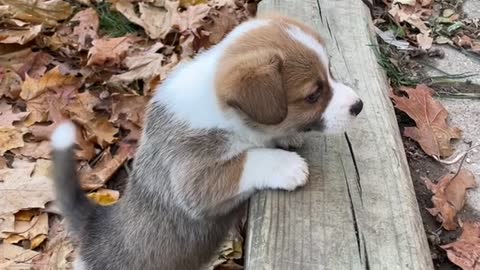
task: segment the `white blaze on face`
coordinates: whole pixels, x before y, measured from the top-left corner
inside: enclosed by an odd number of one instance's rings
[[[332,90],[332,97],[323,114],[321,119],[318,121],[323,121],[325,133],[336,133],[343,132],[356,117],[350,111],[353,105],[360,100],[359,96],[349,87],[331,78],[330,74],[327,70],[328,81]],[[298,26],[290,26],[287,31],[290,37],[304,45],[306,47],[314,51],[318,56],[320,60],[327,69],[330,66],[328,56],[322,44],[318,42],[315,38],[301,30]]]

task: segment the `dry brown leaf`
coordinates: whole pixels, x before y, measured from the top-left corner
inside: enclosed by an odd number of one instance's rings
[[[211,10],[209,14],[211,19],[212,19],[212,23],[207,25],[204,29],[209,32],[209,40],[212,45],[218,44],[234,27],[238,25],[241,20],[236,19],[234,13],[231,8],[227,6],[223,6],[223,7],[216,9]]]
[[[24,143],[23,136],[25,133],[25,131],[21,129],[15,128],[8,128],[0,127],[0,155],[4,155],[6,151],[24,146]]]
[[[143,119],[145,108],[149,100],[149,98],[145,96],[131,95],[122,95],[113,98],[112,110],[112,114],[110,120],[111,122],[115,122],[121,119],[125,119],[137,124],[143,123]]]
[[[165,55],[154,53],[145,53],[147,54],[137,56],[127,57],[124,62],[129,69],[129,71],[122,74],[112,76],[110,82],[115,83],[130,83],[135,80],[141,79],[145,79],[147,80],[159,75],[165,75],[165,68],[161,65]]]
[[[428,189],[434,193],[432,200],[434,207],[428,210],[432,215],[437,217],[442,224],[443,227],[447,230],[455,230],[457,227],[456,216],[459,211],[463,208],[465,201],[466,190],[470,188],[474,188],[477,186],[474,175],[469,171],[463,168],[454,179],[452,173],[446,175],[436,184],[426,178],[423,179]]]
[[[23,29],[4,29],[0,30],[0,43],[6,44],[10,44],[14,43],[23,45],[29,42],[39,35],[42,30],[42,25],[35,25],[37,26],[30,27]]]
[[[120,194],[118,191],[109,189],[100,189],[96,191],[88,194],[86,196],[98,204],[103,206],[107,206],[115,204],[118,201]]]
[[[19,112],[17,113],[13,112],[13,110],[12,106],[3,101],[0,101],[0,127],[5,128],[14,128],[13,122],[14,123],[15,122],[24,120],[29,114],[29,112]]]
[[[8,235],[5,240],[6,243],[13,244],[23,240],[29,240],[29,249],[34,249],[37,247],[45,240],[48,233],[49,226],[48,225],[48,213],[42,213],[41,215],[35,216],[29,220],[21,220],[16,218],[13,231],[7,231],[2,233],[2,236]]]
[[[430,156],[441,157],[449,157],[453,152],[453,148],[450,142],[453,139],[457,139],[461,137],[461,129],[449,127],[446,121],[448,114],[447,110],[437,101],[432,98],[432,89],[424,85],[418,85],[415,89],[406,87],[401,88],[408,96],[408,98],[395,95],[393,93],[389,96],[393,99],[396,108],[404,112],[415,121],[417,127],[407,127],[404,131],[404,135],[418,142],[423,150]]]
[[[5,243],[0,243],[0,269],[31,269],[33,259],[39,255],[39,252],[23,248],[18,246]]]
[[[460,267],[464,270],[476,270],[480,269],[480,222],[465,222],[462,227],[463,231],[459,239],[452,243],[445,245],[441,246],[447,253],[449,260]]]
[[[164,38],[170,31],[172,27],[172,16],[178,12],[179,4],[179,0],[165,0],[164,3],[153,5],[140,2],[136,7],[134,3],[127,0],[119,0],[114,2],[114,7],[128,19],[132,22],[142,27],[150,38],[155,39]],[[140,15],[137,15],[137,8]]]
[[[394,4],[388,12],[392,16],[393,16],[396,21],[400,23],[405,21],[416,28],[422,33],[428,34],[430,31],[429,27],[425,24],[425,20],[430,16],[428,14],[426,17],[425,13],[430,14],[429,12],[418,5],[412,6],[406,5],[402,5]]]
[[[0,169],[0,205],[3,205],[0,209],[0,232],[14,231],[14,214],[21,209],[36,208],[43,208],[47,202],[52,201],[54,197],[52,183],[50,177],[51,161],[43,160],[38,160],[37,163],[19,159],[15,159],[12,164],[12,168],[8,168]]]
[[[33,270],[58,269],[67,270],[72,269],[72,258],[74,250],[73,246],[69,239],[67,230],[66,230],[64,225],[60,223],[57,219],[54,219],[53,224],[50,229],[49,238],[47,242],[45,250],[38,256],[33,259]]]
[[[0,67],[0,98],[4,97],[5,96],[10,98],[14,98],[18,97],[19,94],[21,89],[22,79],[20,75],[16,73],[13,69],[8,68]]]
[[[47,159],[51,158],[50,153],[51,151],[50,142],[45,140],[44,141],[38,142],[25,142],[23,147],[22,148],[14,149],[10,150],[16,155],[20,155],[26,157],[30,157],[36,159],[40,158]]]
[[[89,50],[88,55],[88,60],[87,65],[112,66],[116,66],[120,65],[123,59],[126,55],[129,48],[134,43],[134,39],[130,37],[126,36],[127,37],[111,38],[106,38],[98,39],[93,41],[93,47]]]
[[[49,89],[56,89],[62,87],[70,86],[79,87],[80,81],[78,78],[72,75],[68,75],[62,74],[58,66],[49,71],[43,76],[39,79],[33,79],[27,75],[25,80],[22,86],[20,97],[25,100],[30,100],[44,93]]]
[[[101,159],[92,171],[87,173],[82,176],[81,184],[83,189],[88,190],[94,190],[102,187],[125,162],[133,156],[133,148],[129,145],[121,145],[116,154],[112,157],[108,148],[104,153]]]
[[[455,44],[460,47],[464,48],[468,48],[472,47],[473,43],[472,39],[468,36],[466,35],[462,35],[460,36],[456,36],[452,39]]]
[[[85,49],[91,47],[92,41],[98,38],[97,32],[99,28],[99,20],[97,12],[92,8],[88,8],[77,13],[71,20],[71,22],[78,22],[79,24],[73,28],[73,34],[78,36],[78,41],[81,47]]]
[[[64,20],[70,17],[73,11],[72,6],[67,2],[60,0],[46,0],[42,1],[30,0],[1,0],[0,3],[6,4],[8,8],[5,15],[10,17],[16,19],[34,24],[42,24],[49,27],[56,26],[58,21]]]

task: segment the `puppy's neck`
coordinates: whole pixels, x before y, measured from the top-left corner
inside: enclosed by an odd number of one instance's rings
[[[221,43],[207,51],[198,55],[192,60],[180,66],[169,75],[169,76],[157,90],[155,95],[152,100],[156,102],[164,104],[175,116],[178,120],[186,122],[191,128],[206,129],[221,129],[231,132],[241,140],[247,141],[259,146],[268,143],[272,138],[247,126],[237,114],[233,110],[226,110],[221,108],[216,92],[214,83],[217,72],[221,67],[218,64],[226,48],[236,39],[243,34],[255,28],[265,25],[268,22],[261,20],[253,20],[242,24],[238,27],[224,39]]]

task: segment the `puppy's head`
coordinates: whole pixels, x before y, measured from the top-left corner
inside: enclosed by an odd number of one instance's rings
[[[273,19],[258,21],[259,26],[242,33],[233,33],[239,36],[227,46],[220,62],[216,80],[216,90],[221,103],[225,109],[233,109],[244,118],[248,125],[257,128],[282,133],[286,133],[313,129],[329,133],[342,132],[361,111],[363,104],[357,94],[349,87],[335,80],[331,75],[329,61],[321,39],[316,32],[297,22],[284,18],[277,17]]]

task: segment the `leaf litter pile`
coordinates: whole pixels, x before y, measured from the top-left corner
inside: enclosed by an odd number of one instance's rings
[[[462,212],[465,206],[466,196],[469,190],[478,188],[478,178],[470,170],[461,167],[469,151],[475,150],[479,145],[474,145],[464,152],[455,151],[454,143],[462,138],[462,131],[457,127],[452,127],[448,122],[448,112],[442,104],[433,97],[439,93],[433,89],[436,79],[452,79],[465,78],[470,75],[447,76],[440,78],[427,77],[418,70],[421,62],[416,60],[425,57],[442,57],[442,53],[435,45],[447,44],[467,54],[480,56],[480,35],[479,20],[466,18],[462,11],[461,1],[449,0],[384,0],[375,2],[371,9],[379,42],[378,52],[380,65],[385,69],[393,90],[390,95],[396,109],[410,164],[420,164],[415,171],[419,172],[422,181],[415,184],[416,191],[420,205],[430,205],[425,209],[421,209],[422,213],[434,217],[437,222],[435,230],[427,232],[434,262],[437,268],[446,265],[437,253],[442,253],[454,264],[465,270],[480,270],[480,221],[477,217],[462,221]],[[426,163],[434,163],[433,170],[446,173],[437,179],[430,179],[421,175],[429,174]],[[445,166],[455,164],[457,169],[449,172]],[[439,237],[452,232],[452,237]],[[421,198],[424,192],[428,199]],[[412,146],[413,141],[419,146]],[[447,265],[447,269],[455,269]]]
[[[60,0],[0,0],[0,240],[0,269],[70,269],[74,255],[73,246],[58,213],[52,188],[49,135],[63,119],[72,119],[78,127],[76,156],[80,164],[81,184],[91,199],[102,205],[114,204],[121,196],[122,188],[114,185],[119,172],[128,172],[128,163],[134,155],[141,131],[144,108],[158,85],[176,65],[193,57],[198,53],[216,44],[238,24],[256,13],[257,0],[111,0],[104,2],[93,0],[64,1]],[[212,269],[241,269],[243,238],[240,228],[233,231],[218,253],[218,257],[212,264]]]

